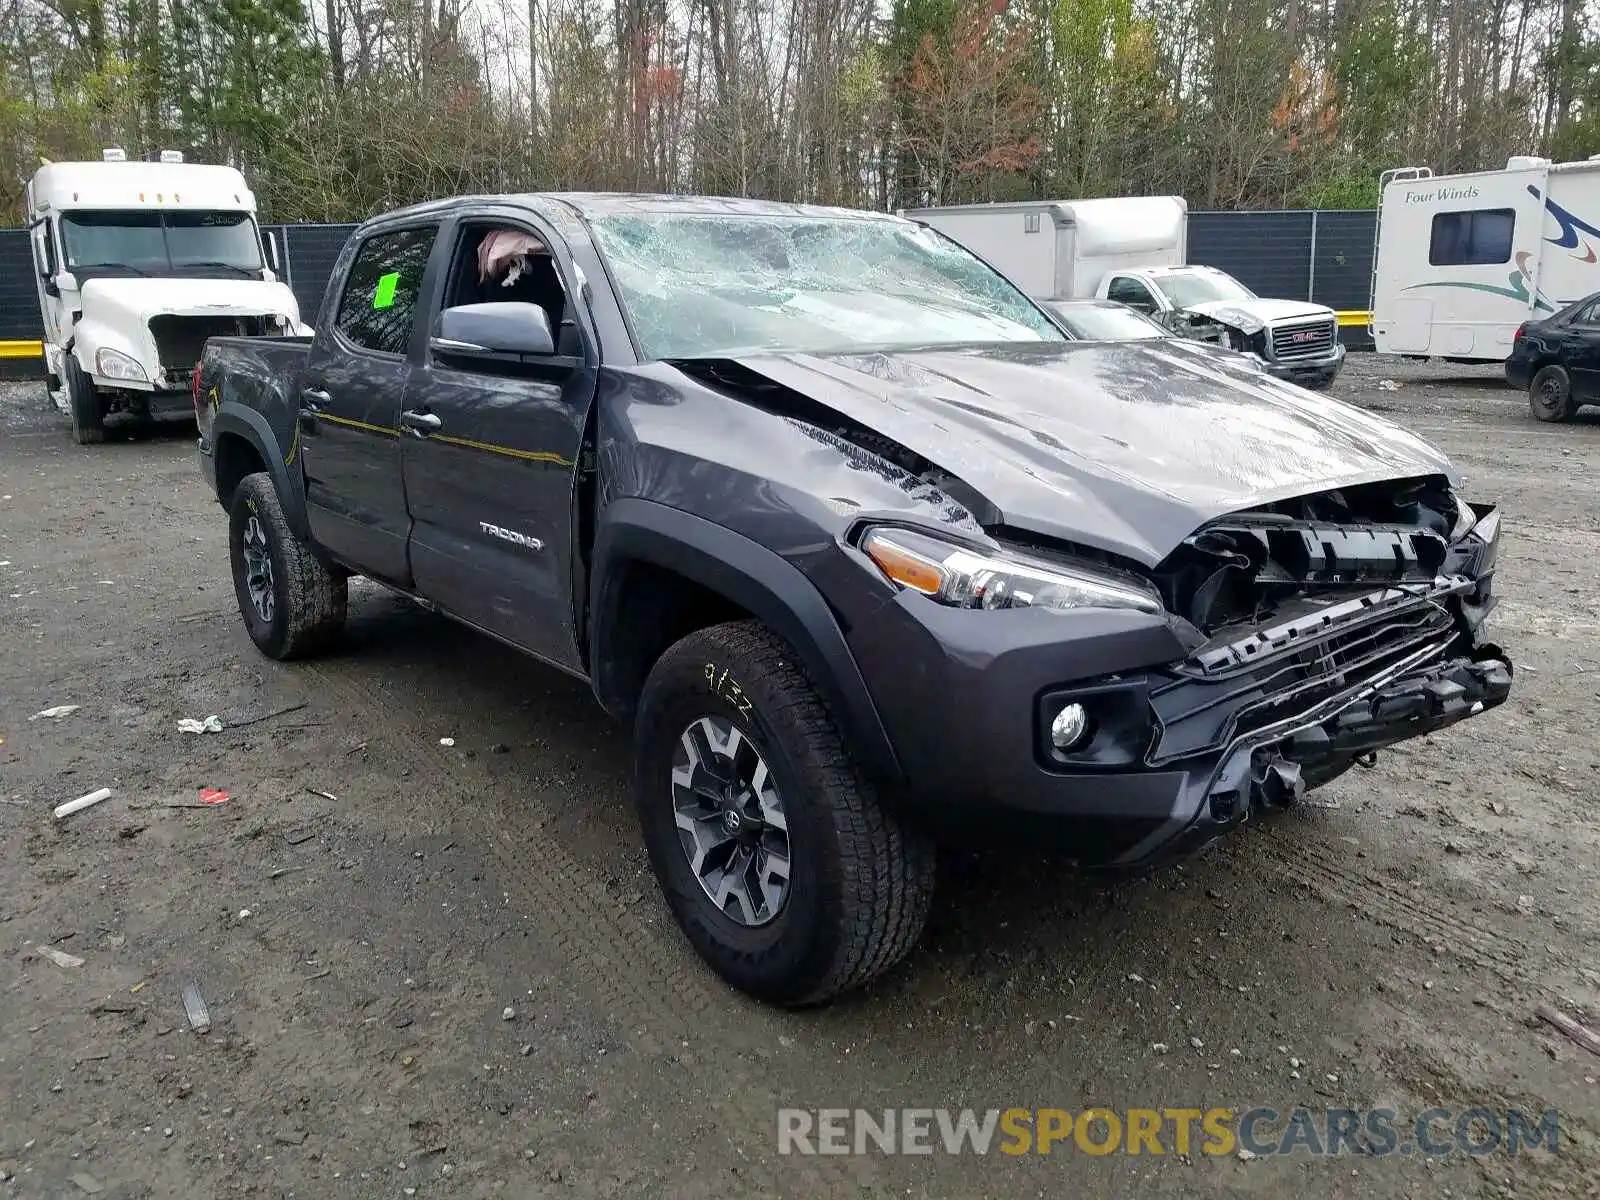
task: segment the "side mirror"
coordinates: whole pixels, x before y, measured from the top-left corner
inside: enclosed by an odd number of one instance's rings
[[[281,279],[283,274],[282,263],[282,258],[277,231],[267,231],[265,238],[265,245],[267,262],[272,271]]]
[[[467,356],[549,356],[554,354],[555,344],[547,313],[542,307],[528,302],[499,301],[461,305],[443,310],[438,320],[437,333],[430,340],[430,348],[437,353]]]
[[[57,267],[53,244],[48,225],[42,224],[35,227],[31,240],[36,271],[43,282],[45,293],[54,296],[59,295],[59,288],[56,282]]]

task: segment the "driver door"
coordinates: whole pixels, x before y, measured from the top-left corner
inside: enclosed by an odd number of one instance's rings
[[[30,231],[30,244],[37,276],[43,334],[43,351],[48,375],[54,378],[58,390],[62,385],[64,355],[60,348],[67,342],[72,330],[72,313],[81,307],[78,282],[65,268],[56,252],[52,222],[42,218]]]
[[[506,218],[461,220],[444,232],[454,247],[432,311],[430,332],[436,330],[439,310],[458,304],[503,300],[541,305],[550,319],[556,354],[510,363],[454,355],[430,343],[408,383],[400,419],[404,483],[411,516],[410,563],[417,590],[446,611],[557,665],[581,670],[574,587],[575,482],[585,423],[596,384],[597,358],[579,324],[570,258],[552,231],[520,212]],[[533,234],[553,253],[536,255],[509,288],[481,280],[477,249],[488,233],[499,230]]]
[[[1118,275],[1113,278],[1108,287],[1107,298],[1124,304],[1170,327],[1170,322],[1164,307],[1149,287],[1136,276]]]

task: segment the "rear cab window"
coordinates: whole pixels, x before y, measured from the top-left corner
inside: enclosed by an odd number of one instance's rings
[[[356,347],[374,353],[403,356],[409,345],[426,268],[438,230],[435,225],[374,234],[363,241],[351,263],[340,298],[335,325],[340,336]]]

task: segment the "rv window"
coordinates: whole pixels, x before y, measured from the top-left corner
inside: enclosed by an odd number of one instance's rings
[[[1437,213],[1432,221],[1429,262],[1435,266],[1490,265],[1508,262],[1512,254],[1515,213],[1511,208]]]

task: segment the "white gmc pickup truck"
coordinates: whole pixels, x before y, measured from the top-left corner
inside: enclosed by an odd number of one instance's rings
[[[1214,343],[1255,358],[1271,375],[1308,387],[1326,387],[1337,377],[1345,358],[1333,309],[1307,301],[1261,298],[1223,270],[1187,263],[1187,207],[1182,197],[1129,197],[937,207],[903,214],[934,228],[980,256],[1038,301],[1104,298],[1138,309],[1180,335]]]

